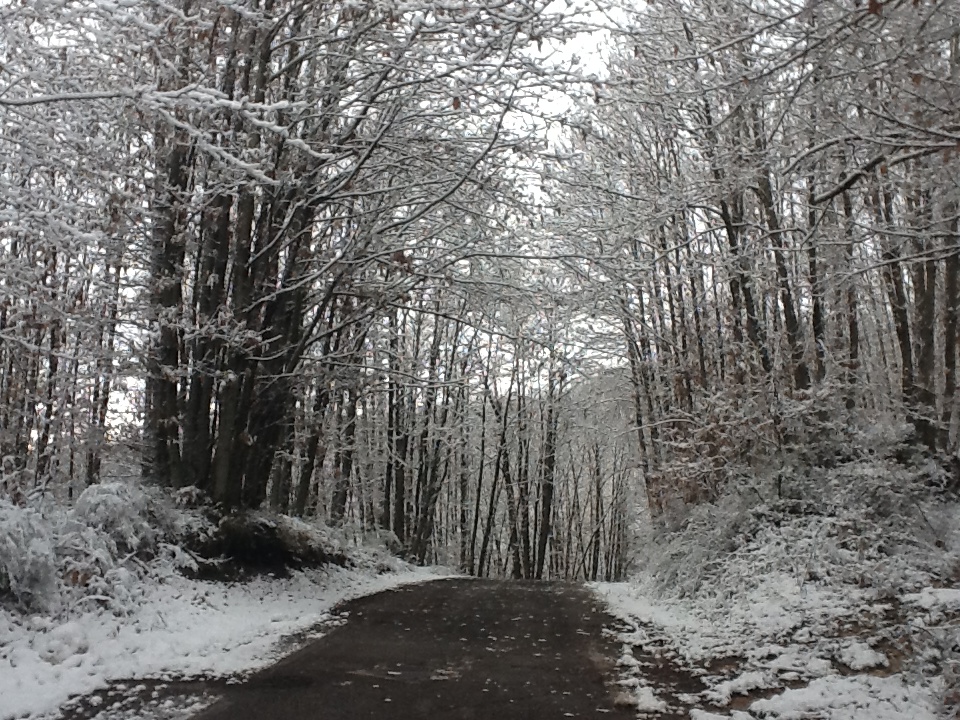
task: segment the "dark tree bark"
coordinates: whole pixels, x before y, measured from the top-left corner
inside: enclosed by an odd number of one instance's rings
[[[940,446],[950,452],[950,434],[956,402],[957,378],[957,344],[958,322],[958,302],[960,302],[960,242],[958,242],[957,206],[951,202],[946,209],[947,220],[949,231],[944,240],[946,255],[944,270],[944,348],[943,352],[944,374],[944,404],[941,421],[941,431]]]
[[[541,474],[540,523],[537,545],[535,576],[538,580],[542,579],[548,543],[552,535],[552,521],[556,459],[557,423],[556,402],[561,390],[563,379],[562,371],[556,371],[551,367],[548,379],[547,408],[544,423],[544,442]]]
[[[158,181],[161,185],[156,192],[153,258],[151,262],[152,288],[151,293],[152,323],[156,337],[147,359],[148,375],[146,389],[146,448],[145,463],[148,475],[156,482],[180,488],[186,481],[181,458],[178,372],[181,366],[179,326],[178,318],[182,303],[181,277],[185,253],[185,238],[182,232],[182,215],[185,204],[184,196],[189,182],[189,146],[184,138],[174,135],[162,148],[166,155],[165,169]]]
[[[343,523],[345,519],[353,469],[353,462],[355,446],[357,406],[359,399],[359,394],[356,387],[351,387],[346,393],[346,400],[342,403],[340,424],[341,428],[338,463],[335,469],[334,486],[331,502],[330,518],[333,525],[338,525]]]
[[[860,337],[857,292],[855,284],[850,280],[846,292],[846,314],[848,341],[848,354],[846,374],[847,382],[845,406],[848,410],[852,410],[856,405],[856,386],[858,382],[860,355]],[[844,216],[844,232],[846,240],[845,249],[848,272],[852,274],[854,267],[855,240],[854,233],[855,222],[852,204],[849,193],[845,192],[842,197]]]

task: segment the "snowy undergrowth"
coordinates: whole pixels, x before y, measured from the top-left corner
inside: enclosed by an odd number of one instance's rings
[[[214,532],[215,525],[199,511],[178,507],[176,498],[156,489],[123,482],[106,482],[89,486],[74,503],[63,503],[48,495],[36,494],[20,506],[0,496],[0,602],[13,609],[54,615],[75,609],[78,604],[90,602],[121,612],[138,601],[139,579],[157,568],[186,568],[196,563],[180,546],[182,539]]]
[[[682,526],[650,534],[643,545],[648,553],[636,578],[628,584],[597,584],[596,589],[630,628],[622,637],[626,648],[669,647],[681,664],[700,673],[708,689],[689,702],[699,708],[695,717],[774,718],[888,719],[919,720],[938,717],[956,684],[952,651],[958,638],[955,623],[960,614],[960,591],[953,590],[959,565],[958,508],[941,490],[947,479],[938,464],[915,457],[905,460],[875,455],[860,457],[828,469],[782,470],[711,505],[698,507]]]
[[[443,576],[410,566],[392,557],[378,541],[369,545],[340,531],[287,517],[255,514],[242,520],[232,517],[220,520],[196,508],[183,507],[186,499],[134,484],[115,482],[91,486],[71,505],[36,496],[23,506],[0,499],[0,720],[52,714],[71,697],[88,694],[121,680],[230,677],[270,664],[282,651],[282,639],[330,619],[333,607],[346,599]],[[194,549],[206,551],[274,555],[271,561],[292,559],[305,569],[263,565],[243,582],[197,580],[197,570],[223,570],[217,561],[206,561]],[[317,567],[327,557],[338,562]]]

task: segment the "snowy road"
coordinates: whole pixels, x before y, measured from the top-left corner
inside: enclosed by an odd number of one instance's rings
[[[615,645],[605,644],[603,627],[611,621],[588,590],[566,585],[512,583],[459,579],[411,586],[354,601],[347,606],[348,622],[324,637],[239,685],[227,688],[222,700],[197,716],[197,720],[237,720],[273,718],[288,720],[383,718],[493,718],[497,720],[603,717],[635,718],[635,710],[615,704]]]

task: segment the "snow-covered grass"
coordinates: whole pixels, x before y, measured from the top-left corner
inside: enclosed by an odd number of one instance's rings
[[[804,687],[786,690],[768,699],[760,699],[750,705],[750,712],[759,717],[775,717],[784,720],[800,720],[813,717],[824,717],[834,720],[933,720],[936,716],[929,692],[921,686],[909,683],[899,676],[883,677],[863,676],[843,677],[831,675],[813,680]]]
[[[682,522],[649,534],[642,544],[647,554],[638,564],[641,571],[627,584],[595,584],[595,590],[630,629],[620,635],[624,644],[650,653],[665,645],[677,657],[669,661],[700,676],[707,689],[685,700],[697,720],[716,718],[819,718],[835,720],[925,720],[943,716],[945,705],[957,699],[957,620],[960,615],[960,591],[951,588],[958,578],[960,507],[941,490],[947,479],[938,464],[920,457],[895,459],[867,453],[831,468],[782,469],[722,497],[716,504],[698,507]]]

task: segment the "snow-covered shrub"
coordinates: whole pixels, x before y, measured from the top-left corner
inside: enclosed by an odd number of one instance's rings
[[[159,547],[166,554],[171,554],[171,544],[183,548],[198,548],[208,544],[217,531],[219,517],[209,505],[203,492],[194,486],[189,486],[176,491],[171,495],[151,489],[149,512],[150,522],[158,533]],[[189,560],[180,554],[179,558],[189,564]]]
[[[110,537],[99,529],[80,522],[72,513],[62,513],[54,525],[56,540],[56,552],[67,574],[72,572],[101,574],[113,566],[117,555],[117,547]]]
[[[159,564],[175,565],[174,553],[161,551],[160,543],[165,537],[171,544],[178,541],[172,530],[177,524],[173,503],[161,491],[132,484],[109,482],[86,488],[74,505],[59,503],[41,494],[28,497],[22,507],[0,499],[0,599],[10,599],[24,609],[51,611],[89,601],[120,611],[134,600],[136,579],[149,569],[137,556],[155,559],[151,570],[159,569]]]
[[[33,609],[53,609],[58,603],[57,586],[58,566],[52,529],[39,512],[29,507],[19,507],[0,497],[0,599],[9,595],[23,606]]]
[[[844,420],[848,415],[842,406],[843,390],[826,382],[816,395],[782,396],[768,386],[755,387],[732,385],[700,399],[697,412],[678,415],[676,420],[658,425],[658,444],[663,448],[665,460],[654,477],[647,478],[651,499],[662,523],[674,529],[686,522],[693,506],[703,503],[716,503],[724,494],[743,490],[788,463],[798,467],[813,466],[828,467],[862,458],[867,451],[855,436],[857,431]]]
[[[861,447],[849,453],[850,461],[823,466],[793,464],[755,474],[752,480],[729,484],[716,501],[688,507],[686,517],[676,525],[650,533],[646,558],[639,558],[658,579],[662,589],[681,594],[735,594],[752,587],[774,573],[785,573],[800,583],[850,583],[874,589],[879,596],[889,596],[936,578],[948,579],[958,568],[956,507],[939,493],[941,469],[937,463],[919,456],[910,464],[903,464],[895,457],[873,457]]]
[[[194,490],[175,492],[134,483],[111,481],[88,486],[72,505],[41,493],[24,498],[24,507],[0,498],[0,600],[27,611],[48,612],[84,607],[92,603],[116,613],[126,613],[137,604],[145,576],[164,577],[174,572],[185,572],[216,579],[246,577],[251,571],[284,574],[291,569],[337,564],[388,570],[395,566],[381,541],[362,542],[326,525],[269,513],[244,513],[221,516],[215,508],[198,504]]]
[[[261,512],[249,512],[226,515],[201,538],[191,538],[190,550],[202,559],[198,570],[204,576],[212,578],[240,578],[252,573],[266,572],[282,575],[292,568],[311,567],[327,564],[346,565],[350,562],[337,533],[319,522],[311,523],[292,517]]]
[[[336,555],[343,554],[346,546],[338,531],[317,520],[309,522],[302,519],[288,516],[280,515],[275,518],[281,538],[287,539],[291,544],[314,548],[330,555]]]
[[[100,529],[109,536],[121,553],[135,552],[151,546],[156,540],[157,533],[151,522],[151,498],[142,487],[116,481],[93,484],[86,488],[77,499],[74,512],[77,521],[90,527]]]

